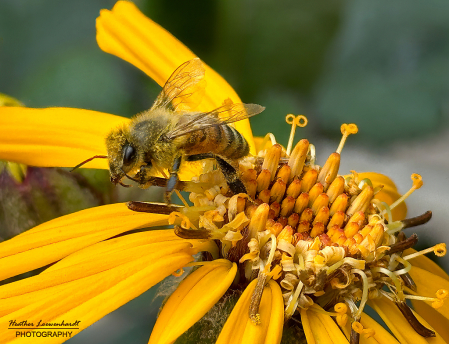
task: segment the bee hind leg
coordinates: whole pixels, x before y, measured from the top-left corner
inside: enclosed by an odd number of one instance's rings
[[[212,153],[204,153],[202,154],[191,155],[186,157],[186,161],[196,161],[211,158],[215,159],[219,165],[222,172],[231,190],[234,194],[243,193],[247,193],[246,188],[243,183],[240,179],[238,173],[234,167],[226,161],[218,156]]]

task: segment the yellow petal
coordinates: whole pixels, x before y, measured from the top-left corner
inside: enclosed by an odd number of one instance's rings
[[[449,275],[437,264],[425,255],[421,255],[417,257],[410,260],[410,263],[415,267],[417,267],[428,271],[432,273],[449,281]],[[411,248],[404,251],[404,256],[409,254],[416,253],[417,251]]]
[[[203,266],[188,276],[178,287],[163,306],[151,335],[149,343],[172,343],[183,333],[206,314],[213,305],[222,297],[234,280],[237,270],[236,264],[224,259],[219,259]]]
[[[89,297],[90,292],[86,288],[95,285],[96,281],[104,280],[99,289],[104,290],[109,286],[117,283],[133,273],[144,268],[148,264],[159,259],[162,260],[171,255],[181,253],[195,254],[188,242],[179,242],[175,244],[171,242],[155,242],[151,244],[133,247],[123,252],[112,251],[108,252],[95,252],[96,256],[90,257],[90,262],[81,262],[77,264],[48,272],[46,271],[38,275],[1,286],[0,291],[0,312],[1,316],[19,310],[40,300],[57,300],[57,294],[70,293],[69,289],[75,285],[85,290],[84,298]]]
[[[415,331],[402,314],[395,304],[384,297],[378,299],[370,300],[369,305],[376,311],[398,340],[401,343],[420,344],[435,343],[445,343],[443,339],[436,333],[436,338],[425,338],[421,336]],[[420,321],[424,320],[415,313],[415,315]]]
[[[365,329],[373,329],[375,332],[373,338],[377,343],[382,344],[399,344],[399,342],[382,326],[366,314],[362,313],[360,322]],[[367,344],[371,342],[370,338],[366,339],[364,335],[360,335],[360,344]]]
[[[134,65],[156,81],[159,85],[163,86],[170,75],[180,64],[197,56],[167,31],[141,13],[133,3],[126,1],[118,1],[111,11],[107,10],[100,11],[100,15],[97,19],[97,43],[102,50],[119,57]],[[206,90],[203,100],[197,110],[204,111],[210,111],[222,105],[224,100],[229,98],[235,103],[241,103],[240,99],[231,86],[215,71],[206,65],[205,78],[207,82]],[[251,147],[251,153],[255,155],[254,143],[248,119],[235,123],[235,127],[244,135]]]
[[[46,322],[73,322],[80,319],[79,330],[74,330],[74,335],[117,308],[144,292],[170,274],[193,260],[190,254],[181,252],[166,256],[161,259],[156,259],[151,254],[120,266],[83,279],[67,283],[67,287],[61,292],[44,300],[36,300],[37,304],[32,304],[1,318],[0,323],[1,328],[6,328],[10,319],[25,319],[36,322],[40,319]],[[64,342],[67,338],[33,338],[33,342],[58,343]],[[4,342],[14,336],[13,330],[0,333],[0,342]],[[23,338],[16,341],[25,343],[30,338]]]
[[[316,312],[311,309],[305,310],[301,309],[300,313],[301,315],[301,319],[308,344],[322,344],[350,344],[336,323],[332,319],[329,315],[321,313]],[[321,307],[317,306],[313,306],[316,307]]]
[[[132,212],[124,203],[120,203],[87,209],[55,219],[40,225],[7,241],[0,243],[0,264],[2,268],[0,272],[0,280],[26,272],[47,265],[83,248],[125,232],[134,229],[168,224],[168,216],[164,215]]]
[[[257,280],[255,280],[250,283],[242,294],[226,322],[221,332],[216,344],[241,343],[241,344],[250,343],[259,344],[257,343],[272,344],[280,343],[282,337],[283,323],[284,318],[282,293],[278,284],[271,280],[267,284],[264,289],[259,309],[262,322],[258,325],[253,324],[249,317],[249,310],[251,299]]]
[[[402,196],[398,192],[396,186],[392,180],[388,177],[382,174],[373,172],[358,173],[359,180],[366,178],[370,179],[374,187],[380,185],[384,185],[384,188],[380,192],[376,194],[375,198],[387,203],[389,206]],[[392,210],[393,221],[397,221],[402,220],[406,217],[407,213],[407,207],[404,201]]]
[[[412,305],[417,314],[418,314],[430,325],[426,327],[432,327],[441,337],[445,341],[449,343],[449,331],[448,320],[433,308],[424,302],[412,300]]]
[[[449,281],[434,274],[424,269],[419,268],[415,266],[408,272],[417,286],[417,295],[429,297],[435,297],[435,293],[440,289],[444,289],[449,291]],[[447,298],[443,304],[444,305],[434,310],[446,318],[446,321],[449,321],[449,301]]]
[[[55,108],[35,109],[20,107],[0,107],[0,159],[22,163],[33,166],[73,167],[85,160],[95,155],[106,155],[105,138],[111,129],[129,121],[125,118],[95,111],[67,108]],[[108,169],[107,159],[95,159],[82,167]]]

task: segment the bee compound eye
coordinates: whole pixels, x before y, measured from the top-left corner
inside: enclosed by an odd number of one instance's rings
[[[123,164],[126,165],[131,165],[134,161],[136,156],[136,152],[134,148],[132,146],[128,145],[127,144],[124,148],[123,153]]]

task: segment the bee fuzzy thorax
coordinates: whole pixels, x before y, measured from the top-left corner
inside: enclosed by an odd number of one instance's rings
[[[318,305],[337,316],[339,324],[349,320],[340,313],[334,313],[333,306],[343,304],[351,313],[350,317],[355,327],[368,300],[383,297],[398,303],[401,307],[406,308],[405,299],[412,296],[406,293],[406,276],[412,265],[400,256],[404,250],[411,247],[417,240],[408,240],[399,230],[410,223],[421,224],[429,220],[430,216],[417,220],[391,221],[391,207],[375,198],[382,187],[375,187],[370,179],[362,178],[354,171],[349,175],[339,175],[340,160],[344,143],[349,135],[358,131],[356,125],[342,125],[343,138],[336,152],[332,153],[322,167],[316,164],[315,149],[307,139],[300,140],[288,155],[282,145],[276,144],[259,152],[257,157],[246,157],[239,162],[239,174],[249,193],[235,194],[229,189],[223,176],[219,171],[212,171],[193,178],[191,184],[201,183],[205,191],[191,192],[189,198],[194,206],[181,211],[200,232],[190,228],[175,227],[175,231],[180,237],[199,239],[198,235],[217,243],[220,257],[237,263],[241,271],[235,286],[245,286],[256,278],[262,286],[272,279],[280,285],[283,294],[286,319],[298,316],[300,309],[314,309]],[[250,317],[257,325],[258,306],[263,288],[256,288],[251,300]],[[407,317],[411,325],[419,331],[416,318]],[[423,181],[413,177],[414,186]],[[390,286],[388,292],[383,289],[385,285]]]

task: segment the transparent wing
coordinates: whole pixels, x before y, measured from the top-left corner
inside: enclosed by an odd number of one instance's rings
[[[203,64],[199,58],[195,58],[180,65],[172,74],[166,82],[161,92],[155,101],[151,109],[163,108],[173,111],[191,111],[200,103],[204,94],[206,83],[204,79],[205,70]]]
[[[217,125],[221,125],[239,121],[261,113],[266,108],[257,104],[248,104],[238,103],[234,104],[226,101],[224,105],[210,112],[196,113],[188,116],[184,116],[176,125],[172,131],[166,134],[166,138],[170,140],[197,130],[201,130],[205,128]]]

